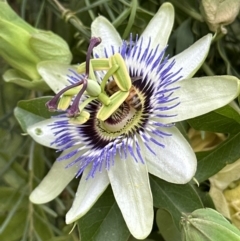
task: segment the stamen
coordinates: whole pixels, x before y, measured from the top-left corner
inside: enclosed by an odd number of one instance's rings
[[[89,71],[89,67],[91,55],[93,48],[97,46],[101,43],[101,38],[97,37],[92,37],[90,40],[90,42],[87,53],[86,60],[86,66],[85,77],[82,79],[78,81],[78,82],[66,87],[56,94],[51,100],[46,103],[46,107],[50,110],[48,111],[56,111],[57,109],[58,101],[62,94],[64,94],[67,90],[71,89],[80,85],[83,85],[82,89],[79,92],[74,100],[72,105],[69,109],[68,112],[69,116],[77,116],[77,115],[79,112],[79,107],[78,107],[81,97],[85,91],[87,87],[88,81]]]

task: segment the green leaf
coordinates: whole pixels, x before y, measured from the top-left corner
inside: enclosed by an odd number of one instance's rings
[[[195,177],[198,181],[199,182],[201,182],[207,179],[218,172],[219,171],[227,164],[233,163],[234,162],[240,158],[239,146],[240,140],[240,133],[230,137],[220,145],[212,151],[206,152],[205,155],[197,154],[198,160],[199,160],[198,165],[197,171]]]
[[[129,231],[124,221],[120,210],[117,205],[112,192],[110,188],[108,188],[95,204],[89,212],[78,221],[78,225],[81,238],[80,237],[81,241],[104,241],[108,240],[115,241],[127,241],[130,235]]]
[[[20,240],[21,237],[24,232],[25,226],[26,224],[27,214],[26,210],[22,210],[24,209],[17,211],[14,216],[15,217],[11,219],[9,223],[6,227],[1,233],[0,231],[0,240],[3,241],[13,241]],[[5,217],[4,218],[1,214],[0,217],[0,223],[1,225],[4,221]]]
[[[180,233],[178,229],[176,227],[173,221],[172,217],[170,213],[164,209],[158,209],[156,216],[156,221],[160,232],[164,238],[165,241],[179,241]]]
[[[36,99],[30,100],[25,100],[19,101],[17,106],[14,110],[15,117],[16,117],[18,121],[24,132],[26,132],[27,127],[43,120],[51,117],[54,113],[48,111],[47,107],[45,106],[47,101],[51,99],[51,97],[41,97]]]
[[[198,117],[197,118],[189,119],[188,122],[194,129],[198,130],[202,130],[214,132],[226,133],[235,134],[240,131],[240,116],[238,112],[230,106],[228,105],[217,110]]]
[[[198,194],[201,199],[201,200],[204,205],[204,207],[206,207],[210,208],[215,209],[215,206],[213,202],[211,196],[210,198],[209,192],[206,191],[209,190],[209,183],[207,182],[205,183],[201,183],[201,185],[197,188],[196,189],[196,190]]]
[[[214,111],[217,113],[221,115],[230,119],[231,119],[236,122],[240,125],[240,115],[238,111],[231,106],[230,105],[226,105],[228,106],[225,106]]]
[[[203,205],[197,193],[193,187],[189,184],[179,185],[181,184],[175,184],[169,183],[156,177],[151,175],[150,180],[153,196],[154,206],[158,208],[163,208],[167,210],[171,214],[176,227],[178,227],[182,212],[191,212],[198,208],[202,208]]]

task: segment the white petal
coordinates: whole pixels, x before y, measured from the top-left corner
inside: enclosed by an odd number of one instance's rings
[[[72,75],[72,73],[68,70],[71,69],[77,72],[77,66],[70,65],[61,63],[54,61],[43,61],[38,64],[37,67],[39,73],[42,77],[44,80],[55,93],[57,93],[62,89],[69,85],[70,85],[67,75]]]
[[[53,124],[56,120],[56,119],[51,118],[53,119],[47,119],[30,126],[27,128],[27,132],[34,140],[40,144],[54,149],[58,149],[56,145],[57,144],[51,144],[55,141],[56,137],[54,134],[54,131],[52,130],[52,126],[49,125]],[[57,119],[60,120],[60,118]]]
[[[122,41],[120,36],[114,27],[105,17],[101,16],[98,16],[93,22],[91,26],[91,32],[93,37],[101,37],[102,41],[98,46],[93,49],[94,56],[96,54],[101,58],[105,58],[105,49],[108,51],[109,55],[112,54],[112,45],[116,50],[122,45]]]
[[[73,158],[69,158],[68,160],[64,161],[55,161],[55,162],[48,173],[41,182],[35,189],[31,194],[30,197],[31,202],[38,204],[40,204],[48,202],[52,200],[58,196],[68,184],[74,177],[76,175],[77,171],[76,166],[71,166],[73,167],[66,168],[67,165],[73,161]],[[64,155],[64,152],[61,154]]]
[[[183,80],[175,85],[180,85],[180,88],[173,93],[180,98],[170,103],[172,104],[176,103],[180,101],[180,104],[176,107],[170,110],[166,111],[162,111],[161,114],[174,115],[176,114],[178,116],[170,117],[161,119],[161,122],[168,123],[180,121],[199,116],[219,108],[228,104],[239,95],[240,87],[240,83],[238,79],[232,76],[209,76],[211,77],[206,77],[189,79]]]
[[[166,47],[170,34],[171,33],[174,21],[174,9],[171,3],[163,3],[157,13],[154,16],[142,34],[141,37],[143,37],[143,43],[142,45],[143,49],[146,49],[148,45],[149,39],[150,37],[151,39],[150,49],[155,48],[159,45],[159,49],[158,47],[159,52],[160,52]],[[141,39],[137,42],[140,43]]]
[[[212,34],[209,34],[203,37],[188,48],[179,54],[169,59],[169,63],[170,62],[174,59],[177,61],[171,70],[173,73],[178,71],[182,68],[181,72],[178,74],[182,76],[181,79],[189,78],[192,77],[201,66],[207,56],[210,46],[212,38]]]
[[[162,128],[160,129],[167,133],[172,134],[172,136],[167,136],[159,140],[157,140],[166,146],[162,148],[150,143],[148,144],[155,153],[150,152],[146,147],[144,153],[147,163],[148,171],[152,174],[160,178],[172,183],[182,184],[186,183],[190,181],[194,175],[196,171],[197,163],[196,157],[190,145],[189,144],[176,127],[170,127],[168,128]]]
[[[92,166],[88,166],[85,170],[79,184],[72,207],[71,208],[66,215],[66,223],[69,224],[79,219],[80,218],[89,211],[89,210],[94,204],[105,190],[107,187],[109,183],[109,179],[106,170],[103,170],[101,173],[99,172],[95,174],[94,178],[90,177],[86,180],[87,177]]]
[[[146,165],[141,163],[137,163],[131,159],[125,160],[121,160],[118,156],[115,160],[114,166],[112,166],[108,172],[109,177],[115,198],[121,211],[125,221],[131,233],[135,238],[139,239],[143,239],[147,237],[151,231],[153,222],[153,203],[151,191],[149,183],[149,179]]]

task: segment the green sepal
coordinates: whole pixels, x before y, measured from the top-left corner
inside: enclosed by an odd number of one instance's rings
[[[118,109],[121,104],[125,101],[129,94],[129,92],[125,92],[119,91],[115,93],[110,97],[110,104],[106,106],[107,105],[102,105],[102,106],[99,110],[97,114],[97,118],[101,120],[101,121],[105,121],[107,119]]]
[[[226,219],[221,214],[214,210],[209,208],[199,209],[195,211],[190,214],[185,214],[181,221],[182,229],[182,240],[185,241],[224,241],[228,240],[235,241],[240,241],[240,231],[234,226]]]
[[[2,76],[5,82],[13,83],[23,87],[27,89],[36,90],[46,91],[50,89],[49,87],[43,79],[37,79],[31,80],[25,75],[21,72],[16,69],[8,69],[8,70],[4,72],[3,76]]]

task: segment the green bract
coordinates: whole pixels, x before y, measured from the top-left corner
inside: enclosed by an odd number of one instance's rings
[[[37,70],[37,64],[44,60],[56,60],[65,63],[70,63],[72,56],[67,44],[62,38],[49,31],[43,31],[32,27],[17,15],[10,7],[5,0],[0,0],[0,54],[4,59],[13,69],[7,70],[3,76],[4,80],[8,82],[12,82],[27,88],[34,89],[48,89]]]

